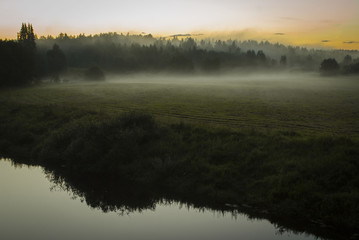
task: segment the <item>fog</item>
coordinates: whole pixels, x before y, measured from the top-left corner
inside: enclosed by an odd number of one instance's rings
[[[131,75],[140,73],[159,74],[168,73],[172,74],[195,75],[198,81],[198,75],[221,76],[219,81],[223,81],[222,76],[232,73],[236,75],[248,75],[260,73],[273,75],[278,73],[282,75],[303,72],[309,73],[314,72],[327,76],[344,75],[359,75],[359,51],[346,51],[342,50],[328,51],[280,45],[275,43],[250,41],[243,41],[199,40],[190,37],[186,38],[155,38],[151,35],[127,35],[112,33],[87,36],[83,35],[73,36],[62,34],[55,38],[50,36],[35,40],[35,34],[31,24],[22,24],[22,40],[17,42],[7,41],[0,42],[1,64],[3,71],[0,87],[17,86],[38,83],[45,79],[50,79],[54,82],[58,82],[65,78],[86,78],[92,80],[103,80],[107,76],[118,74],[123,75]],[[249,76],[255,80],[258,76]]]
[[[319,73],[313,72],[288,71],[274,72],[256,71],[258,73],[250,72],[245,73],[241,72],[206,74],[182,74],[160,73],[156,74],[150,73],[128,74],[110,74],[106,76],[106,80],[102,82],[90,82],[79,79],[73,78],[72,81],[78,84],[91,84],[95,85],[118,84],[154,84],[186,86],[191,87],[195,86],[202,87],[208,86],[219,87],[235,87],[268,88],[268,90],[280,87],[290,88],[313,89],[321,90],[330,89],[336,90],[343,89],[353,90],[359,87],[359,82],[355,76],[342,76],[322,77]]]

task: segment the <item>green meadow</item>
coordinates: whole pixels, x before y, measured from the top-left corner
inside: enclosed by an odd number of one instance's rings
[[[0,101],[10,103],[47,106],[53,105],[65,107],[70,107],[113,115],[130,111],[138,111],[151,114],[159,121],[164,123],[180,121],[214,127],[226,127],[234,130],[253,129],[261,131],[295,131],[307,135],[335,135],[356,137],[359,133],[359,83],[356,79],[348,78],[324,78],[301,74],[289,73],[281,75],[267,75],[229,76],[185,77],[161,76],[149,75],[113,77],[106,82],[92,83],[75,82],[67,84],[45,84],[35,87],[6,90],[1,91]]]

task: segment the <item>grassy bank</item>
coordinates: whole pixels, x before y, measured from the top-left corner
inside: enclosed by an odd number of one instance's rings
[[[187,89],[185,84],[170,90],[175,84],[158,83],[144,87],[141,83],[112,83],[101,85],[79,85],[43,86],[35,88],[2,91],[0,109],[0,153],[27,163],[41,165],[53,170],[60,169],[64,176],[80,176],[87,179],[100,179],[112,184],[130,183],[190,201],[200,199],[208,204],[248,206],[279,218],[331,226],[335,229],[356,229],[359,221],[359,144],[356,132],[358,128],[357,120],[357,97],[351,87],[343,87],[335,92],[315,87],[308,91],[314,91],[321,96],[327,96],[328,103],[319,104],[322,98],[301,99],[299,95],[308,96],[308,92],[293,96],[289,94],[266,96],[267,102],[261,101],[263,92],[269,94],[270,90],[265,90],[259,95],[253,95],[254,88],[239,88],[231,95],[230,86],[227,90],[229,96],[205,83],[204,88]],[[239,111],[238,105],[246,100],[250,107],[241,110],[236,118],[233,113]],[[277,110],[286,114],[286,120],[275,114],[268,113]],[[184,108],[183,112],[176,110],[175,106]],[[316,121],[320,122],[321,128],[316,128]],[[306,102],[301,109],[297,107]],[[209,92],[203,91],[207,87]]]

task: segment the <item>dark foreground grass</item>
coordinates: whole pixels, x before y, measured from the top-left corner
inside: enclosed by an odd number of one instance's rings
[[[358,230],[359,214],[359,142],[354,138],[335,136],[310,136],[291,131],[264,132],[244,130],[240,131],[227,128],[217,128],[180,123],[163,124],[157,122],[150,114],[134,113],[126,113],[118,115],[87,111],[71,107],[51,105],[46,106],[9,103],[3,102],[0,106],[0,152],[21,162],[40,165],[53,170],[59,169],[64,176],[79,176],[86,179],[96,179],[116,185],[131,184],[190,201],[199,199],[207,204],[249,206],[282,219],[291,219],[295,221],[313,222],[351,233]]]

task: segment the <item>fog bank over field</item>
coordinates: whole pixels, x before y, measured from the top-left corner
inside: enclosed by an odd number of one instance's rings
[[[316,73],[287,72],[277,73],[262,73],[253,74],[224,74],[202,75],[148,74],[116,75],[109,75],[105,81],[98,82],[80,81],[72,81],[62,84],[48,84],[42,87],[43,93],[39,92],[35,93],[42,102],[44,98],[53,103],[63,102],[73,105],[111,113],[119,113],[125,111],[133,111],[150,113],[165,123],[183,121],[194,123],[200,122],[238,129],[245,128],[279,131],[285,130],[292,131],[298,131],[311,134],[332,134],[359,135],[358,121],[359,117],[359,82],[356,78],[339,76],[331,77],[323,77]],[[48,92],[53,92],[53,96],[46,96]]]
[[[356,77],[350,77],[336,76],[323,78],[321,75],[315,72],[277,72],[259,72],[257,73],[237,73],[215,74],[210,75],[208,74],[188,75],[176,74],[140,74],[118,75],[107,75],[106,81],[101,84],[126,83],[130,83],[161,84],[191,86],[204,87],[208,86],[229,87],[238,87],[242,86],[254,88],[268,88],[268,90],[280,87],[310,89],[312,88],[325,89],[337,88],[342,89],[348,89],[359,88],[359,82]]]

